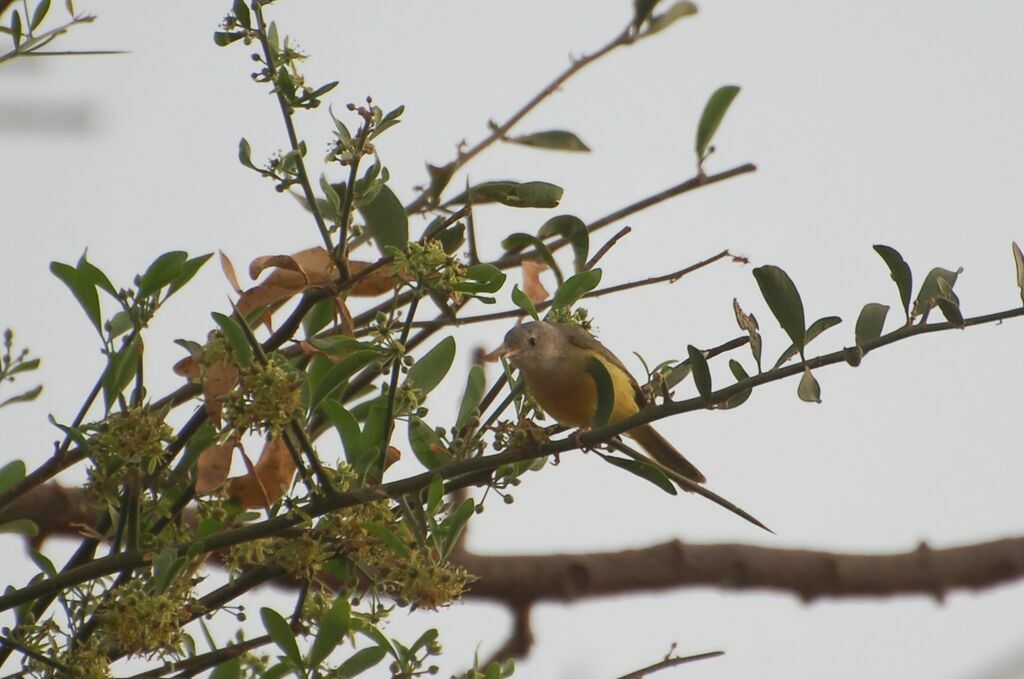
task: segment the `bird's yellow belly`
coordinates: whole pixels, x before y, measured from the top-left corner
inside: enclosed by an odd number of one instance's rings
[[[593,379],[585,369],[572,370],[567,369],[532,374],[524,373],[527,387],[537,404],[548,414],[562,425],[583,428],[590,427],[597,407],[597,391]],[[636,413],[639,408],[635,400],[632,384],[627,376],[621,374],[621,370],[609,366],[609,373],[614,376],[615,400],[610,421],[615,422]]]

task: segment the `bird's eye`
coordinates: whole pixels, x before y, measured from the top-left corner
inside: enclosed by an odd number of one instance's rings
[[[533,336],[530,336],[528,340],[528,344],[532,347],[537,345],[537,338]]]

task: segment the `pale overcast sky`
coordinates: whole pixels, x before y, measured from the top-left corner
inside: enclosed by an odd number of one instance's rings
[[[606,282],[623,282],[678,269],[724,249],[785,268],[800,288],[809,319],[835,314],[845,320],[811,345],[811,354],[850,345],[857,313],[864,302],[900,303],[873,243],[901,249],[919,282],[930,267],[965,268],[957,287],[966,316],[1019,306],[1009,242],[1023,239],[1024,4],[1016,2],[754,2],[707,0],[698,16],[592,66],[521,123],[520,131],[571,128],[595,151],[585,156],[502,146],[468,166],[471,179],[549,180],[566,188],[559,210],[590,220],[693,175],[693,134],[706,97],[722,83],[743,86],[719,133],[709,172],[754,161],[758,172],[689,194],[628,219],[634,230],[604,261]],[[0,411],[0,458],[42,462],[56,436],[45,414],[68,422],[103,364],[89,326],[70,294],[46,270],[49,260],[74,261],[87,246],[90,258],[123,284],[164,250],[227,251],[241,271],[254,256],[296,251],[319,242],[312,222],[294,202],[237,164],[235,149],[245,135],[260,158],[286,143],[276,103],[247,77],[253,67],[245,47],[216,48],[210,36],[230,2],[80,2],[100,19],[63,40],[63,47],[128,49],[122,56],[25,60],[0,67],[1,197],[0,322],[43,358],[45,393],[36,403]],[[778,532],[771,537],[697,497],[670,497],[590,456],[570,455],[516,489],[514,506],[491,503],[470,528],[470,547],[484,553],[534,553],[639,547],[672,538],[873,553],[955,545],[1021,534],[1020,359],[1024,322],[1010,322],[903,342],[870,355],[859,369],[839,366],[819,371],[823,404],[800,403],[794,381],[765,387],[737,411],[696,413],[660,423],[658,428],[708,475],[711,487],[752,511]],[[725,649],[726,657],[664,672],[666,678],[927,676],[954,679],[1022,676],[1024,584],[977,593],[955,593],[942,606],[922,597],[801,604],[793,595],[692,589],[535,609],[536,645],[516,676],[576,679],[616,676],[660,659],[675,641],[681,653]],[[342,82],[329,99],[338,110],[370,93],[383,108],[406,105],[404,120],[379,146],[396,192],[406,199],[425,178],[423,162],[446,163],[459,139],[476,140],[566,66],[568,57],[602,46],[629,19],[629,0],[402,2],[292,2],[267,9],[310,55],[309,77]],[[738,335],[731,306],[734,296],[761,320],[771,361],[789,344],[762,302],[749,267],[722,263],[671,286],[650,288],[589,304],[602,340],[639,373],[633,350],[653,362],[685,355],[685,345],[712,346]],[[147,369],[154,395],[179,386],[169,367],[182,355],[173,338],[201,339],[231,290],[214,263],[169,305],[147,335]],[[484,656],[503,642],[509,621],[502,608],[466,603],[435,614],[398,612],[391,630],[400,639],[429,624],[440,627],[446,673],[465,667],[477,647]],[[496,322],[459,331],[460,360],[431,408],[439,423],[451,417],[474,347],[494,348],[509,325]],[[488,208],[476,217],[485,254],[510,230],[533,230],[552,213]],[[299,117],[315,161],[332,129],[326,108]],[[65,130],[14,124],[26,110],[52,113]],[[17,557],[6,570],[11,582],[23,582],[34,571]],[[52,540],[45,551],[63,560],[73,544]],[[4,548],[20,555],[19,541],[4,537]],[[78,468],[61,479],[72,485],[83,478]],[[258,598],[286,605],[280,592]],[[411,458],[395,474],[415,471]]]

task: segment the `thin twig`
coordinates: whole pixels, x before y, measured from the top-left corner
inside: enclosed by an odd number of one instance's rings
[[[407,310],[407,316],[403,326],[399,342],[402,348],[395,357],[390,378],[385,416],[385,422],[386,432],[381,443],[380,456],[380,471],[382,476],[387,466],[387,453],[393,431],[393,419],[398,379],[406,352],[406,346],[420,298],[417,293],[413,298]]]
[[[61,663],[41,654],[36,651],[5,635],[0,635],[0,645],[10,649],[18,651],[24,655],[55,669],[66,673],[70,672],[69,668]]]
[[[596,51],[572,61],[570,66],[515,112],[504,123],[492,126],[492,132],[468,150],[459,152],[455,160],[446,166],[453,173],[470,162],[475,157],[495,142],[504,138],[515,125],[539,104],[554,93],[568,80],[582,69],[619,47],[630,43],[635,39],[630,25],[608,43]],[[431,198],[428,186],[410,203],[405,208],[407,213],[415,213],[429,205]]]
[[[274,91],[286,129],[291,149],[295,155],[295,165],[300,185],[326,249],[333,256],[334,248],[329,231],[320,212],[312,186],[307,173],[297,134],[291,116],[290,107],[283,94],[281,88],[275,86]],[[262,49],[269,77],[273,83],[277,69],[274,59],[273,51],[266,33],[266,25],[263,13],[263,3],[252,3],[252,9],[257,21],[257,36]],[[339,271],[343,271],[345,267],[339,266]]]
[[[673,283],[682,277],[725,258],[732,256],[727,249],[706,259],[673,272],[637,281],[609,286],[591,291],[583,295],[580,299],[594,298],[636,288],[667,282]],[[496,320],[520,317],[526,315],[521,309],[517,308],[511,310],[458,318],[445,318],[415,323],[414,327],[427,328],[441,326],[459,326]],[[553,300],[546,300],[535,305],[538,312],[552,306]]]
[[[629,234],[633,229],[629,226],[625,226],[603,245],[585,265],[583,270],[588,270],[593,269],[596,265],[610,250],[620,239]]]
[[[617,679],[641,679],[661,670],[680,665],[722,656],[724,655],[724,651],[715,651],[683,657],[670,657],[641,669],[623,675]]]

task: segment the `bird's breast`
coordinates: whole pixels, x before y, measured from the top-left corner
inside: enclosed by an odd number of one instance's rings
[[[541,408],[562,425],[581,428],[590,427],[597,407],[597,392],[595,382],[583,364],[577,365],[573,362],[567,362],[555,368],[521,370],[528,390]],[[614,422],[636,413],[638,409],[630,378],[618,368],[605,363],[615,387],[615,402],[610,420]]]

